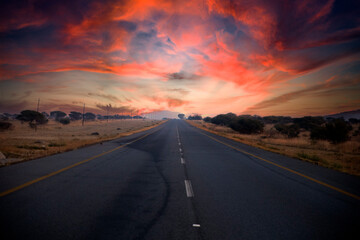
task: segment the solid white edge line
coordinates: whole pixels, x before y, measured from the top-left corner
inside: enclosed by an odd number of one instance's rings
[[[191,181],[189,180],[184,180],[185,182],[185,186],[187,197],[194,197],[193,189],[192,188]]]

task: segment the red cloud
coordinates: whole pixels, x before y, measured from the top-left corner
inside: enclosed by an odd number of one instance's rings
[[[91,72],[100,80],[110,76],[120,82],[130,79],[134,85],[139,81],[144,85],[156,82],[166,85],[162,89],[190,89],[197,84],[209,84],[216,81],[235,83],[245,94],[264,96],[276,84],[301,76],[352,56],[360,51],[358,45],[360,29],[352,24],[359,20],[359,16],[348,16],[343,20],[344,13],[336,9],[334,0],[310,1],[271,2],[263,0],[248,1],[244,0],[172,1],[161,0],[89,1],[85,9],[79,2],[53,0],[51,4],[30,3],[25,6],[17,6],[9,2],[4,6],[0,17],[3,23],[0,28],[3,37],[0,46],[0,68],[1,80],[20,81],[35,85],[54,72],[66,72],[78,70],[85,72]],[[169,97],[166,92],[160,90],[156,98],[150,99],[162,107],[175,108],[189,105],[198,100],[192,95],[186,100]],[[138,89],[123,85],[118,91],[132,90],[131,94],[140,94]],[[118,101],[111,95],[104,93],[101,97],[107,100]],[[97,91],[97,89],[86,89],[83,94]],[[138,96],[138,99],[150,100],[147,96]],[[218,99],[233,99],[225,96]],[[49,89],[49,94],[54,91]]]
[[[170,108],[178,107],[189,104],[190,102],[185,100],[169,97],[153,97],[149,99],[160,105],[164,103]]]

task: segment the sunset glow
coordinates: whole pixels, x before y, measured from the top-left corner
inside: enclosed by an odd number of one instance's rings
[[[212,116],[221,113],[233,112],[237,114],[278,115],[299,116],[328,114],[360,108],[360,2],[327,0],[263,1],[198,0],[194,1],[127,0],[87,1],[52,1],[35,0],[31,1],[9,1],[1,4],[0,47],[0,112],[16,113],[25,109],[36,109],[37,101],[41,98],[40,111],[80,111],[84,102],[90,111],[102,114],[106,105],[111,104],[113,114],[124,112],[146,113],[161,110],[168,110],[189,114],[196,113]]]

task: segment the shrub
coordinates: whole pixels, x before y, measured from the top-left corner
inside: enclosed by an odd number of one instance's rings
[[[211,122],[212,118],[210,117],[205,117],[203,120],[206,122]]]
[[[60,119],[64,118],[66,115],[67,114],[61,111],[52,111],[54,112],[50,112],[50,117],[55,119],[56,121],[60,121]]]
[[[320,126],[316,127],[311,130],[311,139],[320,139],[327,140],[334,144],[337,144],[349,140],[349,133],[352,129],[352,126],[343,119],[339,118],[341,119],[334,119],[332,120],[324,126]]]
[[[313,128],[317,128],[315,127],[320,126],[325,123],[325,121],[323,117],[319,117],[305,116],[307,117],[300,118],[296,118],[294,119],[294,123],[298,125],[299,127],[307,130],[311,130]]]
[[[354,131],[353,136],[358,136],[360,133],[360,125],[357,130]]]
[[[265,116],[264,118],[263,116],[263,121],[267,124],[276,124],[278,123],[283,124],[290,123],[292,122],[292,118],[291,117],[277,116]]]
[[[331,122],[326,124],[327,133],[327,137],[331,142],[335,144],[347,141],[349,138],[348,133],[352,130],[352,126],[344,120],[342,119],[336,119]]]
[[[50,143],[49,142],[48,147],[59,147],[66,146],[66,144],[64,143]]]
[[[322,161],[322,159],[318,156],[314,154],[312,155],[302,152],[301,152],[297,154],[298,156],[298,157],[311,160],[317,162]]]
[[[259,133],[263,132],[264,126],[263,122],[257,119],[255,119],[247,117],[238,117],[237,120],[233,121],[230,125],[230,127],[234,130],[240,132],[238,133],[250,134]]]
[[[96,115],[90,112],[88,112],[84,114],[84,119],[87,120],[95,120],[96,119]]]
[[[354,118],[350,118],[349,121],[350,123],[355,124],[360,123],[360,119]]]
[[[17,119],[21,121],[29,122],[29,125],[30,127],[35,129],[36,132],[37,128],[37,125],[46,124],[48,121],[45,116],[41,113],[36,111],[30,110],[23,110],[20,115],[17,116]]]
[[[14,127],[12,123],[8,122],[0,121],[0,131],[3,131],[10,130],[14,129]]]
[[[236,121],[238,117],[233,113],[228,113],[226,114],[221,114],[216,116],[211,119],[211,123],[218,125],[230,126],[232,123]]]
[[[202,116],[197,114],[196,114],[193,116],[190,115],[188,118],[188,120],[202,120]]]
[[[317,126],[312,128],[310,134],[310,138],[314,140],[320,140],[318,139],[326,140],[327,138],[327,132],[325,127],[321,126]]]
[[[78,112],[71,111],[73,112],[70,112],[69,116],[71,120],[81,120],[82,118],[82,113]]]
[[[70,119],[68,118],[61,118],[59,121],[61,124],[66,125],[70,123]]]
[[[274,126],[276,130],[285,135],[287,135],[288,138],[293,138],[298,137],[299,133],[300,133],[300,129],[298,125],[296,124],[287,125],[283,124],[277,124]]]

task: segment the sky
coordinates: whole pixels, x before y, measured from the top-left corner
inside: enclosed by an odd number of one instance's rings
[[[190,1],[128,0],[107,0],[103,1],[85,0],[34,0],[20,1],[15,0],[0,2],[0,112],[17,113],[25,109],[36,110],[40,98],[40,111],[81,111],[85,102],[87,111],[103,114],[109,109],[111,114],[133,113],[140,114],[156,111],[166,110],[191,114],[198,113],[206,117],[229,112],[241,114],[301,116],[330,114],[360,108],[360,1],[310,0],[284,0],[280,1],[260,0],[194,0]]]

